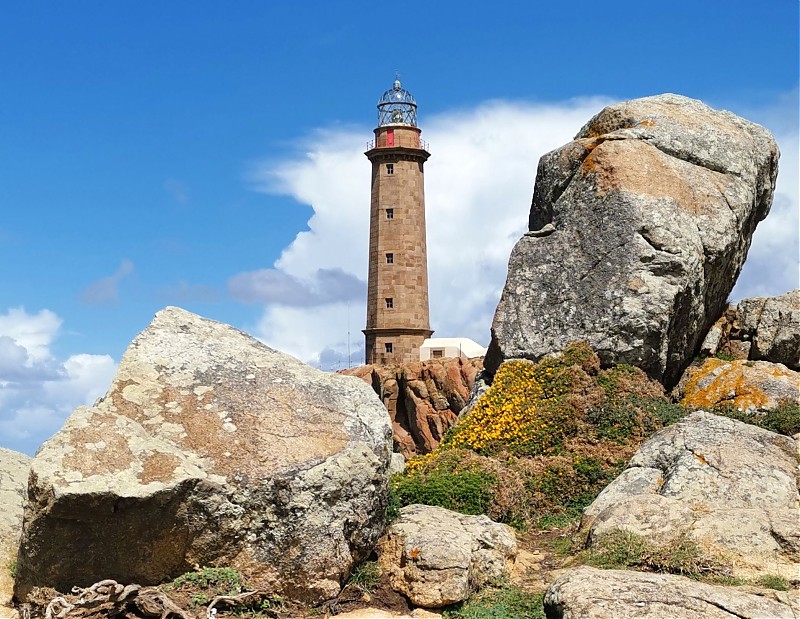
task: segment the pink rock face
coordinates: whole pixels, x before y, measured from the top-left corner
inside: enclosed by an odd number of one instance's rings
[[[367,365],[342,372],[355,376],[371,384],[388,410],[392,421],[395,449],[408,458],[414,455],[428,453],[438,446],[447,430],[455,424],[459,412],[467,402],[477,374],[483,368],[482,359],[446,358],[400,365]]]

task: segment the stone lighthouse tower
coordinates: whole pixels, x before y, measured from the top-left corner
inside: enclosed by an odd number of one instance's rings
[[[378,127],[374,130],[375,138],[365,154],[372,163],[369,262],[366,336],[366,364],[403,363],[419,359],[419,347],[430,335],[427,266],[424,184],[424,164],[430,155],[416,122],[416,101],[397,79],[391,88],[384,93],[378,104]]]

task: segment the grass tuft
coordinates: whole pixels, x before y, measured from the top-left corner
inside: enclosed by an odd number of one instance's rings
[[[505,586],[497,589],[487,589],[473,596],[465,602],[444,611],[443,615],[444,619],[545,619],[545,614],[543,608],[543,594],[533,594],[512,586]]]

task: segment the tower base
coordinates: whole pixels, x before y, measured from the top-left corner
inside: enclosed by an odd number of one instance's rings
[[[425,339],[429,338],[434,332],[429,329],[395,329],[378,328],[363,330],[366,340],[366,363],[379,365],[396,364],[403,364],[420,360],[420,348]],[[390,345],[391,351],[386,345]]]

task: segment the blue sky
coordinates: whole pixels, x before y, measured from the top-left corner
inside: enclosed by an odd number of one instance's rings
[[[432,325],[441,336],[467,335],[485,344],[511,246],[525,228],[538,155],[567,142],[588,118],[609,102],[672,91],[766,124],[778,138],[782,150],[781,193],[756,242],[736,294],[779,294],[797,285],[798,4],[795,0],[566,3],[439,1],[425,4],[360,2],[83,2],[8,3],[0,23],[0,206],[0,445],[32,453],[75,406],[101,396],[125,347],[161,307],[174,304],[249,331],[276,347],[331,370],[361,359],[370,163],[361,155],[376,120],[375,102],[398,72],[419,103],[419,121],[433,154],[427,167]]]

